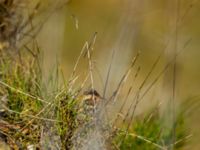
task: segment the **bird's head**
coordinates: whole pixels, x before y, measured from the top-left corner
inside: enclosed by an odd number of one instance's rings
[[[101,96],[100,95],[96,90],[92,89],[92,90],[85,91],[83,94],[83,99],[82,100],[88,105],[94,106],[98,104],[101,100]]]

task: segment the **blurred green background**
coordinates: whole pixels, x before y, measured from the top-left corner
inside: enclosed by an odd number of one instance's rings
[[[107,96],[111,94],[117,85],[124,72],[130,63],[132,58],[138,51],[142,51],[140,55],[133,72],[128,80],[129,81],[125,86],[123,91],[126,91],[129,86],[133,85],[135,92],[150,70],[153,64],[161,52],[165,49],[160,61],[156,68],[144,87],[144,91],[152,82],[164,67],[173,57],[176,50],[181,52],[177,57],[176,84],[176,93],[175,98],[177,103],[176,108],[178,111],[180,102],[187,101],[193,101],[193,97],[199,97],[200,85],[200,63],[199,59],[200,53],[200,27],[200,12],[200,3],[196,0],[180,0],[178,4],[176,0],[100,0],[71,0],[60,9],[53,13],[44,26],[38,37],[40,47],[44,52],[44,72],[47,76],[55,66],[58,61],[64,73],[66,79],[68,79],[78,56],[85,42],[91,39],[94,33],[98,32],[94,50],[94,69],[95,87],[101,94],[103,90],[109,64],[111,60],[112,51],[115,50],[115,55],[112,67]],[[172,65],[168,70],[158,81],[148,93],[138,107],[137,112],[139,114],[150,107],[149,106],[161,100],[164,110],[168,101],[172,99],[173,69]],[[199,112],[199,99],[195,98],[195,102],[186,108],[189,112],[185,119],[193,135],[186,149],[198,150],[200,146],[199,140],[200,136],[199,123],[200,123]],[[81,60],[78,72],[80,76],[78,81],[81,81],[85,76],[88,70],[87,65],[87,60]],[[121,104],[126,92],[122,92],[119,96],[119,102],[116,108]],[[137,78],[133,83],[134,74],[140,65],[141,69]]]

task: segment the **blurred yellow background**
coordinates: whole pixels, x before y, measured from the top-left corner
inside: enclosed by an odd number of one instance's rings
[[[133,84],[135,92],[145,78],[153,64],[161,52],[165,50],[158,65],[144,87],[144,91],[149,86],[159,73],[173,57],[176,50],[181,52],[177,57],[176,84],[176,92],[177,110],[179,103],[186,100],[189,101],[195,96],[199,97],[200,85],[200,63],[199,59],[200,53],[200,27],[200,12],[200,3],[196,0],[180,0],[178,5],[175,0],[108,0],[72,0],[65,6],[58,10],[48,19],[38,37],[39,44],[44,53],[44,67],[46,75],[55,67],[58,60],[64,72],[66,79],[68,79],[78,56],[85,42],[90,40],[95,32],[97,32],[97,37],[94,49],[94,69],[95,87],[101,94],[103,90],[109,64],[111,60],[112,51],[115,50],[115,56],[113,62],[107,97],[112,93],[130,63],[132,58],[138,51],[142,51],[140,55],[133,72],[130,76],[126,85],[125,90]],[[172,90],[173,70],[172,65],[153,87],[139,106],[138,113],[149,108],[150,105],[160,100],[163,104],[172,99]],[[199,107],[192,107],[188,106],[188,110],[192,109],[192,114],[186,118],[186,120],[194,136],[193,136],[187,149],[199,150],[200,146],[199,141],[200,130],[198,130],[200,121],[199,112]],[[87,59],[81,62],[79,68],[80,82],[87,72]],[[141,68],[138,78],[133,82],[134,75],[139,65]],[[120,98],[127,94],[122,92]]]

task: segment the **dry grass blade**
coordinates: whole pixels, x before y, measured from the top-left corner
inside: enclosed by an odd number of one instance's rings
[[[64,7],[67,2],[68,4],[68,1],[65,1],[61,3],[57,2],[56,2],[53,4],[51,4],[53,7],[49,9],[45,10],[45,9],[39,13],[43,14],[42,13],[46,15],[44,19],[43,18],[40,22],[36,22],[38,23],[34,25],[33,24],[34,19],[36,19],[36,13],[38,16],[38,10],[40,6],[41,1],[39,1],[35,6],[32,11],[32,12],[29,16],[27,20],[25,21],[24,22],[17,31],[17,34],[20,34],[20,37],[16,40],[20,43],[22,43],[23,40],[25,40],[25,37],[30,38],[25,41],[26,43],[22,45],[23,48],[23,45],[27,45],[28,44],[32,41],[36,39],[36,37],[43,27],[44,25],[51,16],[57,11]],[[18,49],[21,49],[21,45],[20,48]],[[30,23],[30,28],[29,26]],[[45,14],[46,13],[48,14]]]
[[[133,137],[137,138],[147,143],[151,144],[157,148],[161,149],[162,150],[168,150],[168,148],[166,147],[164,147],[156,143],[145,137],[132,132],[130,134],[129,132],[128,135],[129,135]],[[121,129],[116,129],[118,130],[122,133],[125,133],[126,135],[127,133],[127,132]]]
[[[64,94],[62,93],[66,91],[63,90],[57,94],[52,102],[48,103],[44,108],[35,115],[33,116],[36,118],[34,118],[27,123],[24,127],[19,130],[22,131],[33,122],[35,122],[33,121],[39,117],[37,116],[39,116],[49,108],[50,110],[50,108],[56,101],[58,97],[62,94]]]
[[[68,82],[69,90],[70,91],[73,85],[72,80],[73,82],[76,72],[76,71],[81,59],[81,57],[85,57],[86,54],[88,56],[89,66],[89,71],[91,74],[91,67],[93,67],[91,63],[92,63],[90,59],[91,59],[91,52],[89,52],[93,50],[93,46],[94,46],[96,40],[97,32],[95,32],[90,42],[86,41],[83,46],[79,55],[75,63],[72,73],[71,72],[70,78]]]
[[[116,89],[113,93],[112,95],[107,101],[105,105],[106,105],[111,101],[115,102],[118,95],[120,91],[122,86],[123,86],[131,72],[133,67],[134,67],[135,64],[138,58],[139,58],[140,52],[138,52],[135,57],[134,57],[130,66],[126,71],[124,75],[122,77]]]
[[[27,20],[24,21],[24,22],[19,28],[17,32],[18,32],[18,34],[25,30],[26,27],[30,24],[32,28],[30,29],[34,29],[32,25],[32,22],[35,17],[37,13],[39,8],[40,8],[41,2],[40,0],[39,2],[37,2],[32,11],[29,15],[27,19]]]
[[[96,33],[95,31],[93,35],[89,41],[90,42],[86,42],[88,43],[87,46],[87,50],[84,55],[85,58],[88,54],[88,50],[91,51],[91,54],[94,49],[94,46],[96,41],[97,35],[97,31]]]
[[[85,78],[81,84],[80,87],[75,95],[76,96],[80,94],[80,93],[83,89],[86,83],[90,76],[90,74],[88,72]]]
[[[132,107],[134,102],[135,102],[135,104],[133,110],[131,114],[131,118],[128,124],[126,129],[126,133],[122,141],[122,143],[123,143],[127,135],[128,131],[133,119],[137,106],[142,99],[148,92],[158,80],[165,72],[169,67],[176,59],[175,59],[189,43],[191,39],[189,40],[188,40],[184,46],[184,48],[175,54],[175,57],[171,60],[170,61],[158,75],[155,79],[150,85],[141,97],[140,94],[140,93],[143,86],[140,86],[140,87],[134,98],[134,99],[131,105],[130,104],[130,108]],[[157,60],[160,60],[158,59],[157,59],[152,68],[150,71],[151,73],[153,68],[154,70],[154,68],[158,62]],[[129,112],[130,114],[131,109],[129,109],[125,118],[128,117]],[[146,80],[145,79],[141,85],[144,85],[144,82],[148,81]],[[145,78],[149,77],[150,74],[147,74],[149,75]],[[161,56],[157,57],[159,58]],[[125,123],[125,120],[124,121]]]
[[[37,100],[47,104],[48,104],[50,103],[38,97],[32,95],[28,93],[26,93],[9,85],[8,84],[3,82],[4,81],[0,81],[0,84],[18,93],[29,97],[35,100]]]
[[[172,145],[174,146],[182,142],[191,138],[192,138],[193,135],[191,134],[179,140],[174,142],[174,143],[168,146],[168,149],[171,148]]]
[[[132,105],[133,107],[133,111],[132,109],[131,117],[125,130],[125,134],[123,138],[124,139],[122,139],[120,144],[123,144],[125,140],[128,133],[128,131],[131,125],[135,112],[138,102],[139,95],[139,91],[138,93],[136,93],[135,97],[131,105],[130,106],[130,107],[123,121],[124,124],[126,122],[124,121],[128,118],[129,112],[131,111]]]
[[[172,92],[172,98],[170,102],[171,103],[172,113],[171,111],[172,115],[172,122],[173,126],[172,137],[171,144],[172,142],[172,148],[174,148],[175,139],[176,133],[176,128],[175,121],[176,123],[175,112],[175,108],[176,92],[176,85],[177,69],[177,65],[176,63],[177,59],[177,55],[176,55],[178,48],[179,44],[178,46],[178,36],[179,32],[178,28],[178,24],[180,12],[180,0],[177,0],[176,3],[176,8],[177,6],[176,11],[177,9],[176,13],[175,30],[175,39],[174,43],[175,41],[174,53],[173,70]]]
[[[148,143],[153,145],[158,148],[162,150],[168,150],[168,148],[162,146],[154,142],[153,142],[150,140],[142,136],[138,135],[134,133],[129,133],[130,136],[135,137]]]
[[[165,51],[165,49],[164,49],[157,58],[156,61],[155,61],[147,75],[138,89],[138,91],[134,99],[135,99],[133,102],[135,101],[135,106],[134,104],[133,112],[131,114],[131,118],[130,122],[132,122],[132,121],[134,114],[135,111],[138,103],[139,103],[139,99],[138,101],[140,94],[140,93],[142,89],[152,73],[159,62],[159,61],[161,57]],[[127,118],[130,110],[131,111],[132,106],[131,104],[130,108],[127,113]]]
[[[39,117],[33,115],[23,114],[24,116],[36,119],[41,120],[52,122],[63,122],[61,121],[47,118]],[[3,106],[5,110],[9,111],[9,112],[17,114],[22,115],[21,113],[10,109],[5,106]]]
[[[75,63],[72,73],[70,77],[69,83],[70,83],[72,79],[73,79],[77,69],[79,63],[81,58],[83,55],[85,51],[88,46],[88,42],[85,42],[84,46],[83,46],[79,55]]]
[[[145,78],[139,87],[137,92],[136,93],[136,94],[126,114],[124,120],[123,118],[123,123],[125,122],[128,117],[129,114],[131,114],[131,118],[127,126],[126,131],[127,133],[132,122],[136,109],[139,102],[139,99],[141,91],[143,87],[149,78],[152,73],[159,62],[161,57],[165,51],[167,46],[166,46],[162,52],[161,50],[161,52],[153,64],[150,70]],[[123,140],[122,139],[122,143],[123,143],[127,135],[126,133],[125,136]],[[132,113],[131,111],[132,109]]]
[[[174,58],[173,58],[167,63],[163,69],[162,71],[161,69],[161,71],[156,77],[153,81],[148,87],[145,91],[141,96],[139,99],[139,101],[141,101],[153,86],[167,70],[170,66],[175,60],[175,57],[177,57],[182,51],[183,53],[183,51],[191,41],[191,39],[189,39],[185,44],[183,48],[184,49],[179,50],[176,54]]]
[[[136,99],[138,98],[139,93],[140,93],[142,88],[145,84],[148,79],[152,73],[159,61],[164,52],[165,51],[162,51],[159,56],[158,56],[156,60],[152,66],[150,70],[145,78],[138,89],[137,94],[136,93],[135,97],[128,110],[123,121],[124,123],[129,114],[132,109],[132,107],[135,101],[135,103],[134,110],[135,108],[136,110],[137,103]],[[135,110],[132,111],[134,112]]]
[[[112,65],[114,58],[115,53],[115,49],[113,49],[112,54],[112,55],[110,63],[106,77],[106,79],[103,92],[103,98],[105,98],[108,85],[108,83],[109,79],[112,66]]]
[[[193,6],[198,5],[196,4],[200,1],[198,0],[193,0],[189,6],[185,11],[182,16],[183,17],[179,17],[178,20],[179,26],[180,26],[184,19],[188,14],[193,7]]]
[[[89,70],[91,85],[91,89],[94,90],[94,84],[93,71],[93,65],[90,51],[89,50],[88,48],[87,53],[88,60],[89,66]]]
[[[164,54],[165,50],[166,50],[167,46],[164,48],[164,50],[161,51],[161,52],[153,64],[149,72],[148,73],[144,80],[143,80],[142,84],[140,85],[140,87],[139,87],[139,91],[141,91],[141,90],[145,84],[146,83],[152,73],[159,62],[160,61],[161,57]],[[168,45],[168,44],[167,44]]]
[[[116,125],[117,121],[121,115],[122,113],[122,111],[127,102],[129,96],[132,91],[132,88],[134,87],[130,87],[127,94],[121,107],[120,108],[120,109],[117,114],[117,116],[114,122],[113,121],[113,125]]]
[[[132,91],[132,87],[130,87],[124,101],[121,107],[120,108],[119,112],[118,110],[119,113],[117,114],[121,114],[123,109],[126,104],[128,100],[128,98]],[[134,77],[134,81],[133,82],[135,81],[138,76],[138,75],[140,71],[140,67],[138,67],[137,71]],[[117,115],[117,118],[115,120],[113,126],[115,124],[119,117],[119,115]],[[123,121],[124,122],[126,117],[128,117],[126,116],[128,115],[124,116]],[[130,106],[128,110],[132,108],[132,106]]]
[[[96,40],[97,32],[95,32],[90,43],[87,44],[87,51],[86,52],[88,60],[89,70],[91,85],[91,89],[94,90],[94,84],[93,69],[92,54],[93,48]]]

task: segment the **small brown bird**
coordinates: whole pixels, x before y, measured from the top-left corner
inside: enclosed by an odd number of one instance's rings
[[[93,117],[95,110],[97,110],[98,107],[101,101],[101,97],[99,93],[95,90],[91,89],[93,90],[85,91],[81,97],[80,95],[78,102],[79,100],[78,111],[78,120],[84,121],[89,120],[91,120]],[[85,119],[88,118],[90,119]]]
[[[96,90],[93,89],[85,92],[84,91],[83,98],[82,99],[85,104],[91,106],[96,106],[100,103],[101,99],[102,99],[100,95]]]

